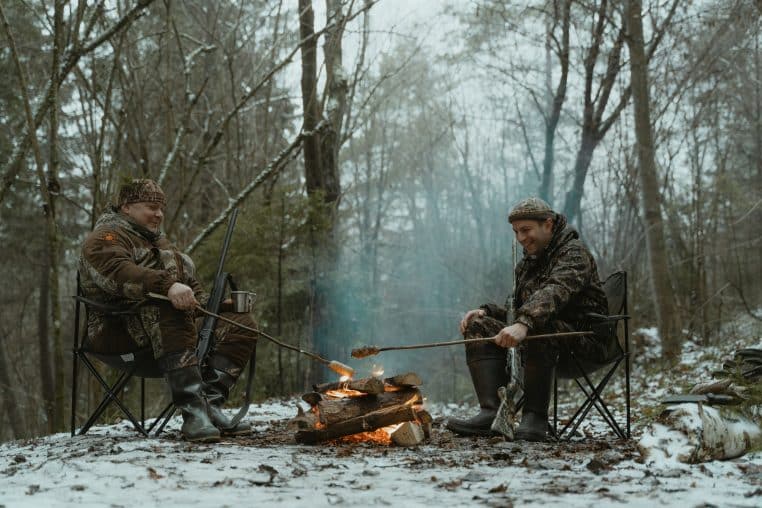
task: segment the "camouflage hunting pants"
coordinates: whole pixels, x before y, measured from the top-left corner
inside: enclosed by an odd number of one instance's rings
[[[578,360],[584,372],[588,374],[609,363],[617,353],[618,345],[614,336],[591,335],[580,337],[536,339],[527,339],[518,346],[518,352],[521,362],[524,366],[529,362],[549,367],[556,366],[559,377],[564,378],[574,378],[583,375],[572,359],[572,355]],[[503,322],[485,315],[471,321],[464,334],[465,339],[495,336],[500,330],[508,325]],[[586,327],[576,327],[566,321],[552,321],[547,328],[542,330],[532,330],[531,335],[563,332],[580,331]]]
[[[130,329],[136,326],[134,317],[127,318],[116,316],[107,317],[103,326],[105,333],[100,333],[91,345],[93,351],[104,354],[125,354],[151,347],[154,360],[170,355],[183,359],[177,367],[190,366],[198,363],[195,356],[198,334],[203,319],[195,317],[194,312],[177,310],[169,302],[142,308],[156,319],[151,320],[152,326],[143,326],[145,333],[130,333]],[[242,370],[246,365],[256,344],[257,334],[218,320],[214,333],[214,346],[209,355],[209,362],[214,364],[214,357],[221,357],[228,361],[218,363]],[[256,324],[249,314],[221,312],[220,315],[248,327],[256,329]],[[133,336],[140,337],[137,341]]]

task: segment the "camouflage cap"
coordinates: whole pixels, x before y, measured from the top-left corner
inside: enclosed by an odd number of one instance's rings
[[[549,218],[553,218],[557,215],[551,208],[549,204],[543,200],[537,197],[529,197],[518,202],[511,210],[507,219],[511,223],[516,220],[543,220]]]
[[[150,179],[136,179],[124,184],[120,187],[117,205],[120,206],[127,204],[142,202],[156,202],[166,206],[166,197],[163,191],[157,183]]]

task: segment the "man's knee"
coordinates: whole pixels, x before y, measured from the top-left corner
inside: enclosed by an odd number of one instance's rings
[[[235,322],[237,325],[226,322],[219,322],[216,331],[217,338],[219,342],[251,342],[256,341],[259,336],[256,332],[252,331],[258,329],[257,325],[253,318],[250,314],[234,313],[225,313],[220,315]]]
[[[496,335],[500,330],[506,326],[503,322],[487,316],[483,316],[471,320],[468,325],[463,335],[467,339],[491,337]]]
[[[197,340],[197,332],[193,316],[189,312],[176,309],[169,304],[160,306],[158,328],[159,328],[158,343],[153,345],[158,357],[171,353],[180,353],[190,351],[195,351]]]

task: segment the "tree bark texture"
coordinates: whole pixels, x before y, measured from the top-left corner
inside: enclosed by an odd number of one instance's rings
[[[12,432],[12,438],[20,438],[24,436],[26,428],[16,395],[18,389],[22,390],[18,379],[12,379],[9,373],[13,371],[10,368],[6,347],[4,342],[0,340],[0,387],[2,387],[2,396],[3,404]]]
[[[652,136],[650,118],[647,60],[645,52],[641,13],[641,4],[639,0],[628,0],[626,11],[628,34],[627,40],[630,51],[631,77],[637,148],[640,165],[639,172],[642,195],[641,199],[646,230],[646,243],[650,272],[650,278],[655,304],[658,327],[662,343],[664,359],[674,363],[679,358],[681,347],[681,339],[676,325],[677,313],[670,278],[661,206],[661,199]]]

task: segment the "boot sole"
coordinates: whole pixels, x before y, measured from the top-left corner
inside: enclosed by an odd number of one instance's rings
[[[514,435],[514,440],[518,441],[537,442],[545,442],[549,441],[547,434],[543,434],[523,432],[516,431]]]
[[[221,436],[226,437],[237,437],[249,435],[252,433],[252,429],[247,429],[249,430],[233,432],[235,431],[225,431],[221,430]]]
[[[460,436],[467,437],[491,437],[496,436],[500,434],[490,429],[473,429],[453,427],[447,425],[446,428],[455,434]]]
[[[220,435],[216,436],[207,436],[195,438],[190,438],[183,436],[183,439],[188,442],[195,443],[215,443],[220,441],[221,437]]]

